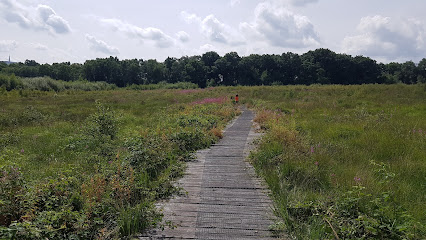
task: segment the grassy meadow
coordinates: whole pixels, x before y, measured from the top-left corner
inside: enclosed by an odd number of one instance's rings
[[[238,93],[241,102],[257,111],[256,120],[266,134],[258,141],[259,147],[251,156],[252,163],[271,189],[279,221],[270,228],[279,235],[284,230],[296,239],[421,239],[425,237],[426,165],[426,85],[399,85],[320,86],[221,87],[204,89],[168,89],[142,90],[135,88],[95,91],[74,91],[49,92],[30,90],[2,92],[0,98],[0,239],[104,239],[127,238],[147,228],[160,224],[162,215],[154,210],[154,203],[177,192],[170,182],[182,175],[185,164],[192,157],[191,152],[208,146],[221,137],[221,130],[239,111],[229,98]]]
[[[258,87],[247,89],[245,102],[258,109],[257,121],[266,132],[260,143],[259,151],[252,155],[252,160],[257,170],[266,180],[272,191],[276,206],[276,212],[283,220],[272,227],[289,230],[297,239],[328,239],[332,238],[349,239],[375,238],[380,239],[423,239],[425,232],[426,212],[424,206],[426,199],[426,85],[363,85],[361,86],[297,86],[264,88]]]
[[[171,90],[139,91],[134,90],[45,92],[37,91],[26,91],[24,97],[21,91],[8,92],[0,97],[0,186],[0,239],[108,239],[127,238],[161,222],[161,213],[155,212],[153,203],[179,191],[170,183],[183,173],[184,163],[192,158],[191,151],[207,147],[221,136],[221,129],[238,113],[238,109],[218,90],[197,90]]]

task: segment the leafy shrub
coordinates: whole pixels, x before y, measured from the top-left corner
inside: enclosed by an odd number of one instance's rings
[[[88,117],[86,121],[85,132],[88,135],[101,140],[106,136],[113,140],[116,136],[118,132],[118,119],[115,113],[107,107],[98,101],[96,101],[96,112]]]
[[[19,121],[21,121],[27,123],[39,123],[43,122],[46,118],[46,116],[42,113],[32,106],[31,105],[26,107],[25,108],[20,117]]]
[[[112,90],[118,87],[114,84],[109,84],[105,82],[97,82],[79,81],[69,82],[58,80],[53,79],[49,77],[37,77],[33,78],[23,78],[19,80],[16,80],[16,84],[6,90],[20,89],[29,90],[48,91],[52,91],[59,92],[67,90],[95,91],[100,90]]]
[[[129,155],[126,159],[131,165],[146,173],[153,179],[159,175],[168,165],[170,161],[174,157],[171,151],[171,147],[168,142],[164,139],[157,135],[149,135],[145,137],[138,137],[132,138],[127,140],[126,145],[129,151]]]
[[[180,117],[179,115],[177,122],[179,127],[197,127],[205,129],[210,129],[216,127],[219,121],[217,117],[210,115],[205,116],[189,115],[181,115]]]
[[[48,117],[49,116],[45,114],[40,111],[33,106],[29,105],[24,108],[25,109],[20,110],[13,114],[0,114],[0,126],[6,127],[15,126],[15,127],[24,125],[39,124],[43,124]]]
[[[208,135],[199,129],[195,128],[196,129],[186,130],[188,129],[183,129],[177,132],[173,133],[169,136],[170,141],[177,145],[178,149],[182,152],[191,152],[200,149],[205,148],[209,146],[216,140],[213,135]]]
[[[11,222],[19,219],[24,214],[25,208],[25,199],[26,187],[24,179],[21,172],[18,167],[10,166],[5,166],[0,169],[0,225],[8,226]]]
[[[198,84],[193,83],[189,82],[168,83],[165,82],[161,82],[157,84],[149,84],[145,85],[133,84],[127,87],[127,89],[134,90],[146,90],[165,89],[195,89],[199,87]]]
[[[14,89],[19,89],[23,87],[22,81],[13,74],[10,75],[0,74],[0,88],[3,88],[7,90],[8,91],[10,91]]]

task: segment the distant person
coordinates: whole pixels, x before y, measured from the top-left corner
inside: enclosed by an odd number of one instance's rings
[[[235,101],[237,104],[239,100],[238,93],[235,97]]]

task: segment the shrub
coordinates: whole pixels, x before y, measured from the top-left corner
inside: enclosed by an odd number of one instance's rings
[[[86,121],[85,132],[88,135],[101,140],[106,136],[113,140],[116,136],[118,132],[118,119],[114,111],[111,110],[98,101],[96,101],[96,112],[88,117]]]
[[[144,137],[135,137],[127,140],[125,145],[128,147],[129,153],[125,160],[135,167],[141,171],[146,172],[150,177],[152,179],[156,178],[168,165],[170,161],[174,157],[171,151],[172,150],[170,144],[164,139],[157,135],[149,135]]]
[[[21,172],[18,167],[12,166],[5,166],[0,169],[0,225],[7,226],[13,221],[19,220],[24,214],[25,210],[25,201],[26,185],[23,177]]]
[[[196,128],[191,130],[183,129],[181,130],[171,134],[169,137],[170,141],[177,145],[178,149],[182,152],[190,152],[210,146],[216,139],[215,139],[210,134],[210,136],[203,132],[202,130]]]
[[[4,88],[8,91],[10,91],[14,89],[19,89],[23,87],[23,85],[22,81],[13,74],[10,75],[0,74],[0,88]]]

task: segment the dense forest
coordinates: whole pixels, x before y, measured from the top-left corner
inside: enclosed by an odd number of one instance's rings
[[[169,57],[163,63],[156,60],[131,59],[120,60],[116,57],[100,58],[93,60],[88,60],[83,64],[66,62],[49,64],[40,64],[33,60],[27,60],[23,63],[10,64],[0,63],[0,73],[24,77],[40,77],[47,76],[54,79],[67,81],[86,80],[90,82],[96,82],[101,81],[123,87],[135,84],[154,84],[162,82],[172,83],[183,82],[192,82],[203,88],[209,86],[224,85],[228,86],[237,85],[269,85],[318,84],[341,84],[398,83],[413,84],[419,82],[426,82],[426,57],[417,64],[411,61],[403,63],[392,62],[387,64],[379,63],[368,57],[339,54],[327,49],[317,49],[301,55],[289,52],[279,55],[257,54],[241,57],[234,51],[221,56],[215,52],[207,52],[200,56],[185,56],[178,59]]]

